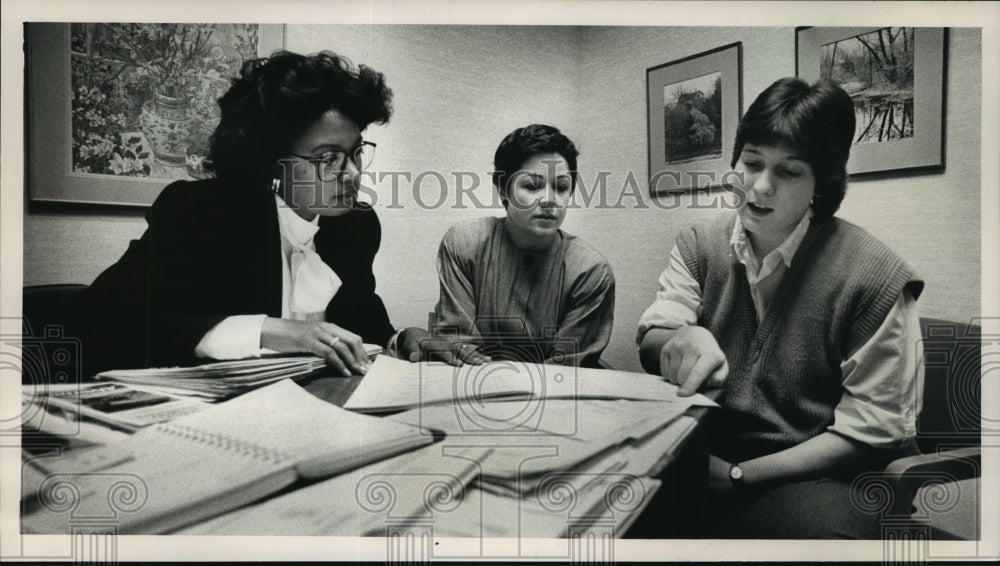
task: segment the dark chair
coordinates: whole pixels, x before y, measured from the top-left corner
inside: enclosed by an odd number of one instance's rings
[[[977,540],[980,535],[978,523],[981,434],[981,392],[982,330],[980,325],[960,323],[930,319],[921,319],[924,353],[925,381],[922,393],[922,409],[917,428],[917,442],[922,454],[899,459],[887,466],[883,477],[891,491],[883,517],[889,520],[907,520],[909,524],[927,527],[929,538]]]
[[[65,322],[67,308],[87,286],[79,284],[53,284],[47,285],[26,286],[23,290],[22,327],[22,341],[23,347],[21,357],[22,383],[66,383],[80,378],[80,341],[66,332]]]

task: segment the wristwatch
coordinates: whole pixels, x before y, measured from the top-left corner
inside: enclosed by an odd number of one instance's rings
[[[743,479],[743,471],[741,468],[739,463],[732,463],[729,470],[729,478],[734,488],[738,490],[742,488],[744,484]]]

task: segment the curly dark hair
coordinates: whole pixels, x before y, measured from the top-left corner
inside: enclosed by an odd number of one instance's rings
[[[855,118],[854,107],[849,95],[833,81],[821,80],[811,85],[797,78],[787,77],[778,80],[762,92],[751,105],[741,120],[736,136],[731,165],[735,167],[745,143],[768,145],[786,145],[801,153],[812,168],[816,183],[812,207],[815,219],[825,219],[834,215],[846,194],[847,173],[846,168],[855,130]]]
[[[392,92],[386,85],[382,74],[364,65],[355,67],[349,60],[328,51],[306,56],[286,51],[277,51],[269,57],[244,61],[239,77],[233,79],[230,88],[218,101],[221,111],[221,119],[210,139],[208,165],[218,177],[251,181],[271,177],[275,161],[287,150],[288,146],[327,110],[335,109],[353,121],[363,131],[370,123],[386,123],[390,120]]]
[[[538,124],[532,124],[515,130],[506,136],[497,148],[494,159],[493,183],[502,194],[506,192],[506,185],[531,157],[538,154],[557,153],[567,161],[572,177],[574,190],[577,179],[577,157],[579,153],[572,141],[553,126]]]

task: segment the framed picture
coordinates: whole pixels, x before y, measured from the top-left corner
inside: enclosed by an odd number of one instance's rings
[[[848,165],[849,175],[918,168],[939,168],[944,166],[942,137],[945,52],[945,28],[904,27],[813,27],[796,30],[796,74],[810,83],[821,78],[833,79],[850,94],[855,107],[856,125],[855,139]]]
[[[237,24],[65,23],[30,23],[25,26],[27,54],[27,145],[31,200],[142,206],[150,205],[164,186],[173,180],[206,177],[202,164],[207,151],[207,140],[218,121],[217,98],[228,89],[230,77],[237,76],[243,60],[266,55],[284,46],[284,25]]]
[[[647,69],[647,96],[649,181],[651,195],[719,187],[724,185],[724,175],[728,171],[736,130],[741,114],[741,43],[737,42],[695,55]]]

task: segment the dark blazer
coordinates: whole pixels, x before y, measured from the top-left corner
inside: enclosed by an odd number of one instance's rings
[[[166,187],[146,215],[148,227],[140,239],[132,241],[124,255],[96,279],[71,308],[68,331],[82,339],[82,360],[86,376],[108,368],[157,367],[196,363],[193,350],[205,333],[226,317],[241,314],[263,314],[281,317],[282,279],[281,248],[275,199],[269,190],[233,186],[216,179],[198,181],[178,181]],[[365,342],[384,345],[394,331],[380,297],[376,294],[372,263],[380,245],[381,227],[374,209],[360,204],[352,211],[340,217],[321,217],[314,241],[318,253],[342,280],[342,286],[327,307],[326,319],[361,336]]]

